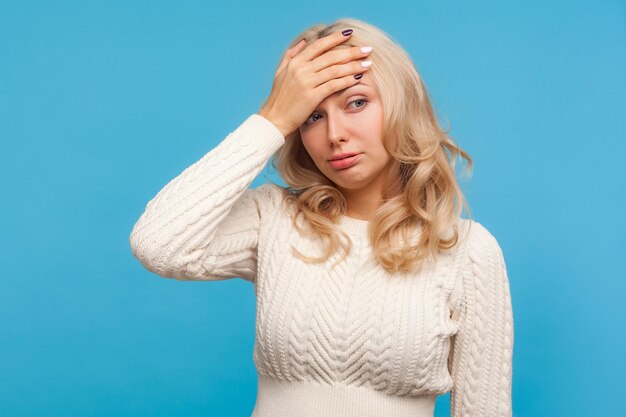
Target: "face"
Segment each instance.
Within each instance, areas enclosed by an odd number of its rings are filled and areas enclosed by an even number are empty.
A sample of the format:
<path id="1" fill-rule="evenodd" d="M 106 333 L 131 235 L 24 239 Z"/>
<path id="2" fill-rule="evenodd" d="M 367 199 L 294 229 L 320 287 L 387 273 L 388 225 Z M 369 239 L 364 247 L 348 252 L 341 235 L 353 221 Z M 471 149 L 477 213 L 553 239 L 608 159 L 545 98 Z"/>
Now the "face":
<path id="1" fill-rule="evenodd" d="M 381 97 L 366 72 L 360 82 L 347 89 L 339 91 L 323 100 L 299 129 L 300 135 L 304 146 L 319 170 L 341 190 L 347 192 L 370 190 L 382 192 L 385 174 L 393 162 L 392 158 L 383 146 L 383 111 Z M 341 154 L 358 154 L 340 161 L 331 162 L 331 158 Z"/>

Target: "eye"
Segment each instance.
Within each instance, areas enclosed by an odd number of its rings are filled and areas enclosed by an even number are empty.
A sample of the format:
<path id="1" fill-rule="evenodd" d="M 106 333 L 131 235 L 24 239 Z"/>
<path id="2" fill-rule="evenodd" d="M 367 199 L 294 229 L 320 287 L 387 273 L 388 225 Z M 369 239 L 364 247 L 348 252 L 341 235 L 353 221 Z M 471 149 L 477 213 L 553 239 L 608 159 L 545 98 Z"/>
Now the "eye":
<path id="1" fill-rule="evenodd" d="M 366 103 L 368 101 L 365 99 L 357 99 L 353 101 L 349 104 L 360 102 L 362 102 Z M 357 107 L 358 108 L 364 107 L 365 104 L 362 105 Z"/>
<path id="2" fill-rule="evenodd" d="M 309 122 L 310 119 L 320 114 L 313 113 L 304 123 L 305 125 L 309 125 L 313 123 L 315 122 Z"/>
<path id="3" fill-rule="evenodd" d="M 363 102 L 363 104 L 359 106 L 355 107 L 358 109 L 359 108 L 365 107 L 365 103 L 369 102 L 368 101 L 367 99 L 362 98 L 351 101 L 349 104 L 357 103 L 359 102 Z M 304 123 L 304 125 L 308 125 L 306 126 L 313 124 L 316 120 L 309 122 L 312 118 L 320 115 L 317 113 L 313 113 Z"/>

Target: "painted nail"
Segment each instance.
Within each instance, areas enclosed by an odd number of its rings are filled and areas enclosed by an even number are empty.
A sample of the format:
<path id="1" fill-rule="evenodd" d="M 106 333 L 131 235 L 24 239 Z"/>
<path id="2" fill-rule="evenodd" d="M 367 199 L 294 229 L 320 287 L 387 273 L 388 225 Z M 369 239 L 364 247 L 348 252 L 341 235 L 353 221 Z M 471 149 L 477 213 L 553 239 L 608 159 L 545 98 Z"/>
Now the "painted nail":
<path id="1" fill-rule="evenodd" d="M 344 36 L 348 36 L 353 33 L 353 30 L 352 29 L 349 29 L 342 31 L 342 33 Z"/>
<path id="2" fill-rule="evenodd" d="M 367 53 L 371 52 L 373 48 L 370 46 L 363 46 L 365 47 L 361 47 L 361 49 L 360 49 L 362 53 Z"/>
<path id="3" fill-rule="evenodd" d="M 354 75 L 355 80 L 356 79 L 359 79 L 363 77 L 363 74 L 358 74 Z"/>
<path id="4" fill-rule="evenodd" d="M 372 65 L 372 61 L 368 60 L 366 61 L 361 61 L 361 66 L 364 67 L 368 67 Z"/>

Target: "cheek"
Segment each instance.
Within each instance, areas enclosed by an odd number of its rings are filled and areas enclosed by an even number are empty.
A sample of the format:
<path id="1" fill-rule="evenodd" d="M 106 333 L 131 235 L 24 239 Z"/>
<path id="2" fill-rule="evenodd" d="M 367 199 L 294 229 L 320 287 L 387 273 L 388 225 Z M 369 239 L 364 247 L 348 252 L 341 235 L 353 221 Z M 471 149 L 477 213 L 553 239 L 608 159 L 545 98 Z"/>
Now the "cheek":
<path id="1" fill-rule="evenodd" d="M 319 146 L 316 145 L 315 141 L 309 138 L 303 137 L 301 140 L 303 146 L 309 155 L 314 160 L 318 159 L 320 156 L 320 151 Z"/>
<path id="2" fill-rule="evenodd" d="M 302 139 L 301 142 L 302 146 L 307 153 L 311 156 L 311 151 L 309 143 L 304 139 Z"/>

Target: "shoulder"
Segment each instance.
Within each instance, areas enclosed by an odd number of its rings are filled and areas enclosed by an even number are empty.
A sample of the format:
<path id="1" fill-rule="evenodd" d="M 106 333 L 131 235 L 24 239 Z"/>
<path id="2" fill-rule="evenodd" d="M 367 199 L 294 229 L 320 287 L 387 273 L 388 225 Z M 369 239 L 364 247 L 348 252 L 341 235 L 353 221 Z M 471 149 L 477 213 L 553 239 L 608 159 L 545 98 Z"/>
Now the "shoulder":
<path id="1" fill-rule="evenodd" d="M 219 224 L 224 228 L 234 228 L 241 227 L 243 223 L 250 225 L 254 224 L 257 228 L 265 224 L 271 224 L 273 219 L 280 213 L 281 189 L 277 184 L 265 183 L 255 188 L 250 187 L 244 190 L 232 206 L 228 211 L 228 216 Z"/>
<path id="2" fill-rule="evenodd" d="M 277 195 L 282 194 L 284 188 L 279 186 L 280 185 L 270 182 L 261 185 L 256 188 L 256 190 L 258 190 L 268 194 L 269 195 Z"/>
<path id="3" fill-rule="evenodd" d="M 276 204 L 282 201 L 284 190 L 284 188 L 274 183 L 265 183 L 257 187 L 253 192 L 260 198 L 264 199 L 273 204 Z"/>
<path id="4" fill-rule="evenodd" d="M 458 220 L 459 230 L 459 238 L 462 243 L 468 246 L 468 248 L 496 251 L 502 251 L 498 241 L 488 228 L 481 223 L 475 220 L 465 219 L 462 218 Z"/>
<path id="5" fill-rule="evenodd" d="M 454 308 L 458 307 L 463 299 L 468 293 L 484 295 L 502 288 L 504 283 L 508 286 L 507 271 L 502 249 L 494 234 L 484 225 L 474 220 L 461 219 L 459 228 L 463 246 L 462 268 L 456 282 L 455 289 L 451 298 L 451 303 Z M 473 292 L 478 289 L 478 293 Z"/>
<path id="6" fill-rule="evenodd" d="M 463 302 L 471 302 L 479 297 L 482 301 L 486 297 L 502 298 L 502 291 L 507 291 L 509 286 L 506 266 L 501 248 L 495 236 L 482 224 L 474 220 L 462 219 L 459 222 L 463 253 L 460 264 L 461 270 L 457 277 L 454 288 L 450 297 L 450 306 L 453 311 L 457 311 Z"/>
<path id="7" fill-rule="evenodd" d="M 261 211 L 274 213 L 280 209 L 284 194 L 287 191 L 282 187 L 274 183 L 265 183 L 255 188 L 251 188 L 245 191 L 246 198 L 254 201 Z"/>
<path id="8" fill-rule="evenodd" d="M 459 230 L 461 243 L 464 247 L 465 261 L 470 264 L 466 266 L 475 269 L 483 269 L 502 268 L 504 263 L 503 252 L 500 244 L 492 232 L 484 225 L 478 221 L 466 219 L 459 219 Z"/>

